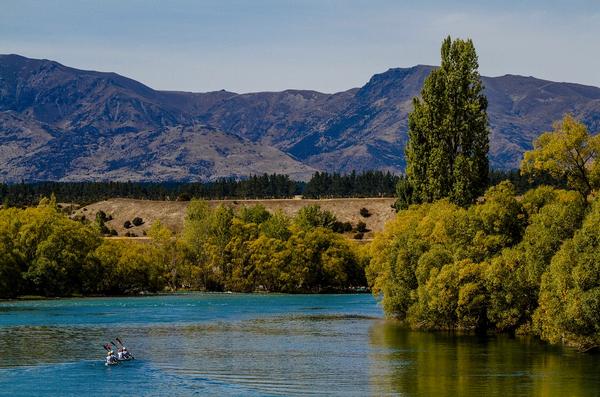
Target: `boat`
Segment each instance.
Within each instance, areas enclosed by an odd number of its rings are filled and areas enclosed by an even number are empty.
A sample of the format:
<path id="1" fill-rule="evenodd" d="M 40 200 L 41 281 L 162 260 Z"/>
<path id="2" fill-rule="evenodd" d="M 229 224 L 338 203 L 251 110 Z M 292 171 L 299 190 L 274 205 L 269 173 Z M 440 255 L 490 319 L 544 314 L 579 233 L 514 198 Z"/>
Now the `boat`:
<path id="1" fill-rule="evenodd" d="M 105 366 L 112 366 L 120 364 L 118 363 L 134 360 L 134 356 L 128 352 L 120 339 L 116 338 L 121 347 L 119 349 L 119 354 L 114 356 L 114 352 L 112 349 L 111 344 L 116 348 L 117 346 L 112 340 L 110 344 L 108 343 L 104 344 L 103 346 L 107 353 L 107 358 L 105 362 Z"/>

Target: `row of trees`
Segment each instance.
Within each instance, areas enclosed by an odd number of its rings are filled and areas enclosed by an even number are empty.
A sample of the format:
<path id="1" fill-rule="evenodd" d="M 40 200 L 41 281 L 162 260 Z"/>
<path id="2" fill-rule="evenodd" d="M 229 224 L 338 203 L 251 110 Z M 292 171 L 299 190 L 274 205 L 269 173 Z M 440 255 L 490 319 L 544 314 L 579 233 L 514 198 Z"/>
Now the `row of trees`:
<path id="1" fill-rule="evenodd" d="M 261 206 L 243 208 L 237 213 L 227 206 L 210 207 L 207 202 L 194 200 L 189 204 L 183 235 L 177 236 L 157 221 L 148 231 L 149 241 L 102 239 L 99 223 L 95 222 L 85 224 L 70 219 L 60 212 L 54 201 L 45 199 L 37 206 L 24 209 L 12 208 L 0 210 L 0 297 L 4 298 L 27 294 L 50 296 L 62 296 L 76 294 L 124 294 L 183 289 L 210 290 L 294 292 L 314 292 L 345 289 L 366 285 L 364 267 L 368 261 L 363 255 L 360 247 L 332 230 L 339 223 L 332 214 L 315 206 L 305 207 L 293 219 L 280 212 L 272 214 Z"/>
<path id="2" fill-rule="evenodd" d="M 394 197 L 397 184 L 401 177 L 388 172 L 378 171 L 368 171 L 358 174 L 354 172 L 345 175 L 337 173 L 317 172 L 305 186 L 303 192 L 303 196 L 307 198 L 324 198 L 347 197 Z"/>
<path id="3" fill-rule="evenodd" d="M 400 177 L 387 172 L 375 171 L 367 171 L 359 174 L 355 172 L 345 175 L 316 172 L 309 182 L 291 181 L 289 176 L 278 174 L 255 176 L 240 180 L 231 178 L 205 183 L 184 183 L 170 182 L 158 183 L 136 182 L 47 182 L 8 184 L 0 184 L 0 202 L 7 206 L 29 206 L 36 205 L 42 197 L 56 196 L 58 202 L 85 204 L 118 197 L 125 198 L 160 200 L 180 200 L 187 201 L 192 198 L 215 199 L 251 199 L 290 198 L 296 195 L 302 195 L 307 198 L 336 197 L 393 197 L 395 193 L 395 186 Z"/>
<path id="4" fill-rule="evenodd" d="M 302 192 L 304 183 L 290 180 L 289 176 L 277 174 L 254 176 L 240 180 L 225 178 L 213 182 L 199 183 L 167 182 L 156 183 L 146 182 L 47 182 L 8 184 L 0 184 L 0 201 L 6 206 L 27 206 L 36 205 L 42 197 L 49 197 L 54 194 L 59 202 L 70 203 L 87 204 L 115 197 L 139 199 L 160 200 L 181 200 L 186 201 L 192 198 L 218 199 L 235 198 L 289 198 Z"/>

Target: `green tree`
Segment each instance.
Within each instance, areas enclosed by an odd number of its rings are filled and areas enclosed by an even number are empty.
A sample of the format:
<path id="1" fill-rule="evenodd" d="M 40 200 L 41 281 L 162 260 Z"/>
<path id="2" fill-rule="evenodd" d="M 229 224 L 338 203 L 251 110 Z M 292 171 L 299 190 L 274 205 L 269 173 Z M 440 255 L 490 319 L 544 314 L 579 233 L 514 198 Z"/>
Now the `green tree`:
<path id="1" fill-rule="evenodd" d="M 406 147 L 407 175 L 413 188 L 412 199 L 428 202 L 448 196 L 452 202 L 465 206 L 471 203 L 482 193 L 487 184 L 489 166 L 487 156 L 489 148 L 489 135 L 487 115 L 487 100 L 483 93 L 483 86 L 478 70 L 478 60 L 474 46 L 471 40 L 452 39 L 448 37 L 442 42 L 441 53 L 441 66 L 431 72 L 425 81 L 420 98 L 413 99 L 414 109 L 409 116 L 409 139 Z M 401 196 L 400 207 L 406 206 L 407 198 Z M 404 196 L 408 190 L 402 189 Z"/>
<path id="2" fill-rule="evenodd" d="M 22 211 L 15 208 L 5 208 L 0 210 L 0 298 L 11 298 L 16 296 L 21 292 L 22 282 L 22 273 L 26 268 L 26 264 L 17 244 L 17 238 L 20 225 L 20 215 Z"/>
<path id="3" fill-rule="evenodd" d="M 291 236 L 291 232 L 289 229 L 291 222 L 289 217 L 284 214 L 280 209 L 273 214 L 265 221 L 260 225 L 261 233 L 269 238 L 273 238 L 281 240 L 287 240 Z"/>
<path id="4" fill-rule="evenodd" d="M 193 265 L 199 270 L 198 275 L 201 279 L 199 284 L 205 289 L 217 284 L 217 282 L 212 275 L 212 265 L 210 261 L 210 223 L 213 211 L 210 207 L 207 201 L 193 199 L 188 205 L 184 222 L 184 228 L 182 236 L 183 243 L 186 249 L 189 258 Z"/>
<path id="5" fill-rule="evenodd" d="M 243 206 L 239 211 L 237 215 L 242 221 L 246 223 L 250 223 L 261 224 L 268 220 L 271 216 L 270 212 L 266 209 L 264 205 L 260 204 L 257 204 L 253 206 Z"/>
<path id="6" fill-rule="evenodd" d="M 521 167 L 521 173 L 535 176 L 542 172 L 547 172 L 555 178 L 566 178 L 570 187 L 577 190 L 585 198 L 596 188 L 600 185 L 600 162 L 598 158 L 600 154 L 600 135 L 593 135 L 589 133 L 585 125 L 568 114 L 560 121 L 555 123 L 553 131 L 544 133 L 533 142 L 533 150 L 525 152 Z"/>
<path id="7" fill-rule="evenodd" d="M 184 250 L 182 241 L 176 238 L 171 230 L 164 226 L 157 220 L 151 226 L 147 234 L 151 239 L 151 249 L 149 253 L 153 256 L 154 264 L 162 269 L 164 279 L 169 289 L 173 292 L 186 284 L 184 280 L 188 270 L 188 265 L 183 254 Z"/>
<path id="8" fill-rule="evenodd" d="M 412 184 L 407 177 L 403 177 L 399 179 L 396 185 L 396 196 L 397 198 L 394 204 L 394 208 L 398 211 L 406 209 L 415 201 L 413 197 L 414 193 L 414 189 Z"/>
<path id="9" fill-rule="evenodd" d="M 548 271 L 543 275 L 539 300 L 539 306 L 534 317 L 535 326 L 542 338 L 552 343 L 563 343 L 577 347 L 582 350 L 600 347 L 600 230 L 598 226 L 600 222 L 600 201 L 596 200 L 592 205 L 592 211 L 586 216 L 581 229 L 577 231 L 572 239 L 565 242 L 552 260 Z"/>
<path id="10" fill-rule="evenodd" d="M 332 212 L 326 210 L 322 210 L 319 205 L 309 205 L 301 208 L 298 212 L 294 220 L 296 225 L 306 230 L 310 230 L 319 227 L 333 229 L 334 225 L 337 220 L 335 216 Z"/>

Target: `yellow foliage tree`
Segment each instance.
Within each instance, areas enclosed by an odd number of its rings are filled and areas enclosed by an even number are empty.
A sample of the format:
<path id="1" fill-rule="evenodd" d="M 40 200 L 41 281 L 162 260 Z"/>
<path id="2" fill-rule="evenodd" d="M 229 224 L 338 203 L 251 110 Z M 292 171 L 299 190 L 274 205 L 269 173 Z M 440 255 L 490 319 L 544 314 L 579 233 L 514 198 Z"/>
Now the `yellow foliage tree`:
<path id="1" fill-rule="evenodd" d="M 540 172 L 547 172 L 555 178 L 566 178 L 569 186 L 579 191 L 586 198 L 600 182 L 600 163 L 598 159 L 600 152 L 600 135 L 593 135 L 589 133 L 585 125 L 567 113 L 561 121 L 555 123 L 553 131 L 544 133 L 535 140 L 533 150 L 525 152 L 521 167 L 521 173 L 533 175 Z"/>

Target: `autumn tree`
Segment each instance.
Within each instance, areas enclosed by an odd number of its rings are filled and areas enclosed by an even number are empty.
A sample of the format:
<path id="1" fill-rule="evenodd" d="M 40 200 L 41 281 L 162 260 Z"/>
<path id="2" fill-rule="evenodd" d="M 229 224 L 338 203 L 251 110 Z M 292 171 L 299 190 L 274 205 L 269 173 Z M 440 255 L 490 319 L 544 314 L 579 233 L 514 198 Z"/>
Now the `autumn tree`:
<path id="1" fill-rule="evenodd" d="M 533 150 L 525 152 L 521 167 L 521 173 L 535 176 L 542 172 L 546 172 L 557 178 L 566 178 L 570 187 L 580 192 L 586 198 L 600 183 L 600 163 L 598 159 L 600 151 L 600 135 L 591 135 L 584 124 L 578 121 L 573 116 L 566 114 L 561 121 L 555 123 L 553 131 L 543 133 L 534 141 Z"/>
<path id="2" fill-rule="evenodd" d="M 489 138 L 488 121 L 486 111 L 488 102 L 483 92 L 484 88 L 478 70 L 478 58 L 472 41 L 447 38 L 442 42 L 441 53 L 441 66 L 431 72 L 425 81 L 420 98 L 413 99 L 414 109 L 409 116 L 409 139 L 406 147 L 407 173 L 408 179 L 414 190 L 413 199 L 418 202 L 430 202 L 448 196 L 452 202 L 463 206 L 469 204 L 483 192 L 487 184 L 489 167 L 487 155 L 489 147 Z"/>

